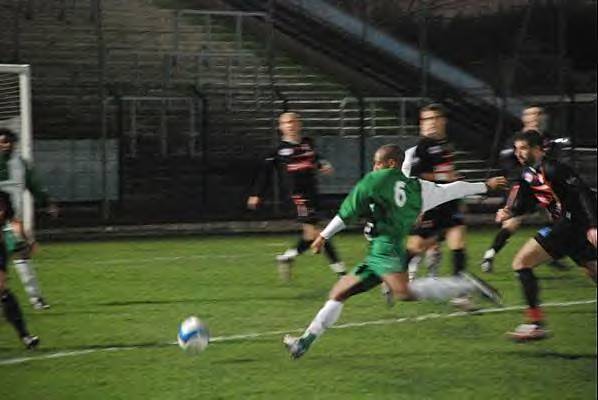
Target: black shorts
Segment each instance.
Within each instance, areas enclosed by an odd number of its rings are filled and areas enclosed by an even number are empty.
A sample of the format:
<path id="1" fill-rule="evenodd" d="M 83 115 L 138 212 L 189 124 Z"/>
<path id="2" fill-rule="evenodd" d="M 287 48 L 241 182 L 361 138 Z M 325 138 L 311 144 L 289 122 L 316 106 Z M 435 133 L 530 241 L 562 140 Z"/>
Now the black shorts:
<path id="1" fill-rule="evenodd" d="M 321 219 L 317 211 L 317 196 L 309 196 L 301 194 L 293 194 L 292 197 L 293 202 L 295 205 L 297 213 L 297 222 L 304 224 L 310 224 L 314 225 L 318 223 Z"/>
<path id="2" fill-rule="evenodd" d="M 461 200 L 455 200 L 450 202 L 440 205 L 428 211 L 423 214 L 420 221 L 415 225 L 410 234 L 415 236 L 419 236 L 423 238 L 428 238 L 436 236 L 440 239 L 444 234 L 445 230 L 456 226 L 460 226 L 464 225 L 464 216 L 461 207 Z"/>
<path id="3" fill-rule="evenodd" d="M 587 239 L 586 230 L 568 219 L 563 218 L 551 226 L 544 227 L 538 231 L 534 238 L 547 253 L 556 260 L 567 256 L 574 260 L 578 265 L 582 265 L 587 262 L 597 260 L 596 249 Z"/>

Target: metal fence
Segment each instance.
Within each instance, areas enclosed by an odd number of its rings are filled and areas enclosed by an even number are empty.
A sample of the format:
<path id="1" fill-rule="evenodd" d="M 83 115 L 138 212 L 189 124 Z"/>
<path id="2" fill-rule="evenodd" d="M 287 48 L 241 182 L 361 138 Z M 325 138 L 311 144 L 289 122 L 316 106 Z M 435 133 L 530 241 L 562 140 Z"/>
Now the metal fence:
<path id="1" fill-rule="evenodd" d="M 323 156 L 337 166 L 337 177 L 321 179 L 322 191 L 329 196 L 343 195 L 368 168 L 372 151 L 381 143 L 398 142 L 407 148 L 418 138 L 418 107 L 428 100 L 424 97 L 359 97 L 347 88 L 321 88 L 286 82 L 284 76 L 308 74 L 301 68 L 276 61 L 272 42 L 272 17 L 266 12 L 177 10 L 172 12 L 171 26 L 164 34 L 166 45 L 152 50 L 122 47 L 106 39 L 106 21 L 102 17 L 102 1 L 90 0 L 82 14 L 97 34 L 97 94 L 101 126 L 97 127 L 98 135 L 85 142 L 63 141 L 61 145 L 77 170 L 80 166 L 76 161 L 84 154 L 94 160 L 92 173 L 46 176 L 51 188 L 68 207 L 82 202 L 100 204 L 102 213 L 93 222 L 110 223 L 128 221 L 153 222 L 153 206 L 165 206 L 173 220 L 185 221 L 214 218 L 221 219 L 254 218 L 244 210 L 243 202 L 255 170 L 266 150 L 277 141 L 276 119 L 279 112 L 289 109 L 303 113 L 305 132 L 314 136 Z M 533 101 L 547 106 L 558 131 L 574 137 L 573 144 L 579 147 L 580 132 L 595 132 L 595 125 L 587 127 L 587 115 L 576 112 L 581 103 L 590 108 L 595 119 L 596 96 L 567 96 L 554 95 L 557 102 L 544 98 Z M 36 14 L 51 13 L 59 20 L 68 19 L 78 6 L 75 0 L 55 2 L 53 8 L 43 1 L 23 0 L 21 11 L 34 19 Z M 460 153 L 460 167 L 473 180 L 480 180 L 490 167 L 487 161 Z M 596 159 L 595 147 L 574 150 L 573 162 L 595 184 L 595 173 L 589 172 Z M 475 94 L 486 104 L 506 104 L 509 100 L 509 90 L 503 92 Z M 275 192 L 271 203 L 274 207 L 257 217 L 270 217 L 283 201 Z M 252 26 L 257 21 L 268 27 L 270 34 L 257 38 Z M 96 191 L 77 183 L 77 179 L 95 183 Z M 428 72 L 423 67 L 421 85 L 428 84 Z M 196 42 L 186 36 L 190 30 L 197 31 Z M 41 139 L 39 149 L 54 151 Z M 195 207 L 197 212 L 185 212 L 184 207 Z M 57 163 L 58 158 L 46 157 L 50 163 Z M 432 66 L 420 59 L 422 66 Z M 16 50 L 20 47 L 17 33 Z M 425 54 L 429 47 L 419 49 Z"/>

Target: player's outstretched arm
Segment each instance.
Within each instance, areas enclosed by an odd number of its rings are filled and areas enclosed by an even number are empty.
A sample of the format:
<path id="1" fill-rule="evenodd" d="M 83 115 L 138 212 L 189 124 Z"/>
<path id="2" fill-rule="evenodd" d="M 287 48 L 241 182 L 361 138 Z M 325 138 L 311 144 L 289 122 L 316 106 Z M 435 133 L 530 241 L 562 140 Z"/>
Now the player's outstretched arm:
<path id="1" fill-rule="evenodd" d="M 337 214 L 329 223 L 320 233 L 314 241 L 310 247 L 314 253 L 319 253 L 327 240 L 329 239 L 337 233 L 343 230 L 346 226 L 346 225 L 342 218 Z"/>
<path id="2" fill-rule="evenodd" d="M 344 229 L 346 226 L 343 220 L 337 215 L 330 222 L 311 244 L 311 249 L 314 254 L 320 253 L 326 241 L 337 233 Z"/>
<path id="3" fill-rule="evenodd" d="M 496 176 L 498 177 L 493 177 L 486 180 L 485 183 L 489 191 L 503 190 L 508 188 L 508 180 L 503 176 Z"/>
<path id="4" fill-rule="evenodd" d="M 345 221 L 350 221 L 364 215 L 369 209 L 369 193 L 371 189 L 371 175 L 368 175 L 360 181 L 342 203 L 338 213 L 320 233 L 316 240 L 312 243 L 311 248 L 314 253 L 318 253 L 325 243 L 325 241 L 329 239 L 337 233 L 343 230 L 346 226 Z"/>
<path id="5" fill-rule="evenodd" d="M 422 213 L 444 203 L 471 195 L 485 193 L 490 190 L 497 190 L 506 188 L 508 183 L 504 176 L 489 178 L 486 182 L 474 183 L 459 181 L 447 184 L 438 184 L 428 181 L 420 179 L 422 190 Z"/>

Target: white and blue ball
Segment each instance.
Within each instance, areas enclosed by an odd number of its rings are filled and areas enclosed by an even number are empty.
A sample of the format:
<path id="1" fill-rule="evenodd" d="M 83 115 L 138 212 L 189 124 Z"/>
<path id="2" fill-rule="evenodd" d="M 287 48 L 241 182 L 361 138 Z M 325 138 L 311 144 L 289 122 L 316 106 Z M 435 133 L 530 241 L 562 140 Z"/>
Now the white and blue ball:
<path id="1" fill-rule="evenodd" d="M 190 316 L 183 321 L 180 325 L 177 337 L 177 341 L 180 347 L 186 352 L 192 354 L 196 354 L 204 350 L 209 345 L 209 333 L 207 327 L 200 319 L 195 316 Z"/>

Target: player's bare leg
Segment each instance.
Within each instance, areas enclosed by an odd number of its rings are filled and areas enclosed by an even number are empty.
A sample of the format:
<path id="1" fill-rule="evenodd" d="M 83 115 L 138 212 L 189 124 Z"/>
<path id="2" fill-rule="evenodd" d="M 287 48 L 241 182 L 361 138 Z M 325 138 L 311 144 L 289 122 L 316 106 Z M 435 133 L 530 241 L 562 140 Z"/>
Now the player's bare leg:
<path id="1" fill-rule="evenodd" d="M 435 300 L 446 301 L 471 295 L 475 293 L 479 293 L 492 299 L 500 299 L 500 295 L 492 288 L 480 280 L 462 274 L 458 276 L 437 278 L 421 278 L 410 282 L 406 272 L 394 273 L 383 276 L 383 280 L 391 290 L 397 300 L 405 301 L 418 300 Z M 465 309 L 465 305 L 460 307 Z"/>
<path id="2" fill-rule="evenodd" d="M 408 236 L 406 247 L 408 255 L 407 260 L 409 275 L 409 279 L 412 280 L 416 278 L 418 269 L 426 251 L 432 246 L 436 244 L 436 237 L 425 238 L 416 235 Z"/>
<path id="3" fill-rule="evenodd" d="M 342 277 L 334 285 L 329 294 L 329 299 L 318 312 L 306 330 L 300 337 L 296 337 L 289 335 L 284 336 L 283 341 L 292 358 L 298 358 L 305 354 L 315 340 L 319 337 L 338 320 L 341 314 L 344 302 L 351 297 L 368 290 L 377 285 L 380 281 L 374 278 L 364 281 L 354 275 L 350 274 Z"/>
<path id="4" fill-rule="evenodd" d="M 528 323 L 519 325 L 514 331 L 506 333 L 513 339 L 519 341 L 539 340 L 548 337 L 548 332 L 544 327 L 544 322 L 543 313 L 539 303 L 539 288 L 538 281 L 533 271 L 535 267 L 543 263 L 552 259 L 552 258 L 536 240 L 532 238 L 526 242 L 516 255 L 511 266 L 518 275 L 526 302 L 528 306 L 526 313 Z"/>

